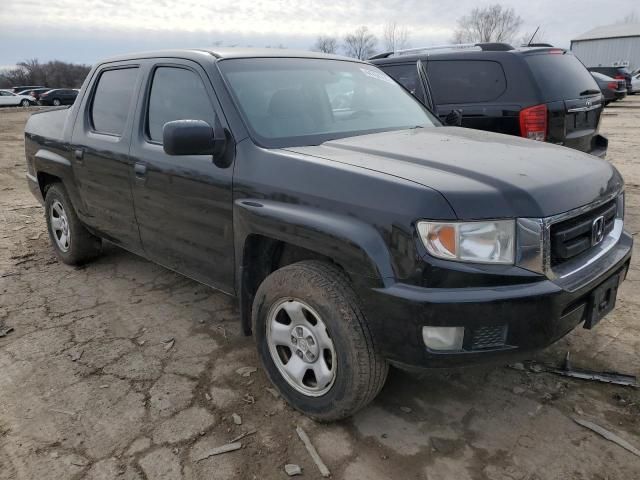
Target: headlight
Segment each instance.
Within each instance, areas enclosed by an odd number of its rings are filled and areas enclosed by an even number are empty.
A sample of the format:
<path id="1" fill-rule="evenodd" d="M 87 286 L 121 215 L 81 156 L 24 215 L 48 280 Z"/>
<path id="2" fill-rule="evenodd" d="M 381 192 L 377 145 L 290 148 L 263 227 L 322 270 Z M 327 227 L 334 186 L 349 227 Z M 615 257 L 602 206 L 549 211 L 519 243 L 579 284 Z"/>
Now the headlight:
<path id="1" fill-rule="evenodd" d="M 423 243 L 429 253 L 435 257 L 449 260 L 469 262 L 484 263 L 514 264 L 515 220 L 496 220 L 494 221 L 464 222 L 418 222 L 417 227 Z"/>

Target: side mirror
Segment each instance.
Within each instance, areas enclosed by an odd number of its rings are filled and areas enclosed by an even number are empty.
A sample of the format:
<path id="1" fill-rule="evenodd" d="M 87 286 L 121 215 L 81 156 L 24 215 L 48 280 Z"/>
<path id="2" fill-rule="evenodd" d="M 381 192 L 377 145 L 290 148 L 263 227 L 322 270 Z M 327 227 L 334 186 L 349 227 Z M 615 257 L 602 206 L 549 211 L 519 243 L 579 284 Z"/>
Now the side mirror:
<path id="1" fill-rule="evenodd" d="M 219 156 L 224 152 L 226 144 L 226 136 L 223 128 L 215 129 L 206 122 L 201 120 L 177 120 L 166 123 L 163 127 L 163 147 L 165 152 L 169 155 L 179 156 L 190 155 L 208 155 Z"/>

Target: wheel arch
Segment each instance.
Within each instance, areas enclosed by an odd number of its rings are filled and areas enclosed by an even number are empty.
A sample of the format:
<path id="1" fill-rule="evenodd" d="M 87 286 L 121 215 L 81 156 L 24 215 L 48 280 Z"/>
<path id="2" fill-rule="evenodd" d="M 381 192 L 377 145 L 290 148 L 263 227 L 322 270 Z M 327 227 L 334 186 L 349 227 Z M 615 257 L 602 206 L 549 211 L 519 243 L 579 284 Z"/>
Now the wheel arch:
<path id="1" fill-rule="evenodd" d="M 61 183 L 65 188 L 68 193 L 73 206 L 77 213 L 82 217 L 82 208 L 83 204 L 76 184 L 71 163 L 67 158 L 55 152 L 45 149 L 38 149 L 33 156 L 33 166 L 40 191 L 44 200 L 48 188 L 54 183 Z"/>
<path id="2" fill-rule="evenodd" d="M 298 261 L 314 259 L 337 265 L 353 281 L 364 279 L 371 284 L 382 286 L 394 277 L 394 269 L 388 248 L 380 234 L 374 227 L 354 218 L 329 212 L 325 212 L 306 206 L 287 204 L 275 201 L 257 201 L 241 200 L 234 203 L 234 227 L 236 239 L 236 291 L 239 298 L 242 327 L 245 334 L 251 334 L 251 314 L 253 299 L 260 284 L 273 271 Z"/>

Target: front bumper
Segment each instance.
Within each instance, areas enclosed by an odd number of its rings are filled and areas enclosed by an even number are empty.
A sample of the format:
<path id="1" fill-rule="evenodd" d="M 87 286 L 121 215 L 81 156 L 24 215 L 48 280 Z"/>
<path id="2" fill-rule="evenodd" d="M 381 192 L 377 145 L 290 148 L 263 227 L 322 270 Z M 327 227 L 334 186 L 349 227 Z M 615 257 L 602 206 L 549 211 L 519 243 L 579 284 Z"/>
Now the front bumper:
<path id="1" fill-rule="evenodd" d="M 537 281 L 515 285 L 461 288 L 426 288 L 400 283 L 384 288 L 373 288 L 360 292 L 370 327 L 386 358 L 396 364 L 414 367 L 445 367 L 467 365 L 487 360 L 506 359 L 514 354 L 542 348 L 556 341 L 586 320 L 590 306 L 592 292 L 614 275 L 621 274 L 620 279 L 624 278 L 630 262 L 633 238 L 624 230 L 617 244 L 596 262 L 567 278 L 551 280 L 543 276 Z M 434 351 L 427 349 L 422 339 L 422 326 L 461 326 L 465 328 L 464 348 L 459 351 Z M 477 348 L 476 338 L 489 335 L 493 341 L 499 331 L 503 332 L 502 343 L 488 348 Z"/>

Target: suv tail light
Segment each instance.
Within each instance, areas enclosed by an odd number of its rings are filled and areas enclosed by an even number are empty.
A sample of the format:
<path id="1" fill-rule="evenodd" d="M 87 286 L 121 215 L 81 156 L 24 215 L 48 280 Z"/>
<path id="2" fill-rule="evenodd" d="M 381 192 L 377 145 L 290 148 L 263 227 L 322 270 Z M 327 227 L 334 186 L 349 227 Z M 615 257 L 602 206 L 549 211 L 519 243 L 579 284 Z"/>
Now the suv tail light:
<path id="1" fill-rule="evenodd" d="M 625 80 L 625 77 L 621 74 L 616 74 L 614 78 L 620 80 Z"/>
<path id="2" fill-rule="evenodd" d="M 529 107 L 521 110 L 519 116 L 521 137 L 541 141 L 545 141 L 547 132 L 547 108 L 545 104 Z"/>
<path id="3" fill-rule="evenodd" d="M 618 82 L 610 82 L 607 84 L 607 88 L 615 90 L 618 89 Z"/>

